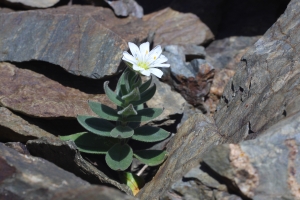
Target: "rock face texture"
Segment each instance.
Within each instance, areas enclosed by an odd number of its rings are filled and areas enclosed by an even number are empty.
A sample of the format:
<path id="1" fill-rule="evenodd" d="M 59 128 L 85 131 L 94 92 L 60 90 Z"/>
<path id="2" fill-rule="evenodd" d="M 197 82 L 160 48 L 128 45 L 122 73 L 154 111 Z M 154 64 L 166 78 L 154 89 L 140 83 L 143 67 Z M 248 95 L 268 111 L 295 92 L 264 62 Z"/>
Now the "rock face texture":
<path id="1" fill-rule="evenodd" d="M 23 5 L 27 7 L 38 8 L 47 8 L 52 6 L 59 2 L 61 0 L 0 0 L 0 4 L 1 3 L 7 4 L 12 6 L 15 5 L 19 5 L 19 4 Z"/>
<path id="2" fill-rule="evenodd" d="M 167 151 L 169 152 L 169 156 L 160 168 L 153 179 L 137 194 L 137 197 L 144 200 L 155 200 L 162 196 L 166 194 L 172 183 L 176 182 L 179 179 L 193 167 L 199 164 L 200 159 L 204 152 L 211 148 L 215 145 L 222 143 L 223 139 L 218 132 L 217 128 L 214 123 L 214 120 L 211 118 L 199 113 L 200 114 L 196 114 L 187 120 L 180 128 L 174 137 L 170 141 L 167 147 Z"/>
<path id="3" fill-rule="evenodd" d="M 269 127 L 293 112 L 296 112 L 300 110 L 299 104 L 295 103 L 299 98 L 300 92 L 299 88 L 300 80 L 300 73 L 299 55 L 300 47 L 296 45 L 300 38 L 300 14 L 299 10 L 300 6 L 300 1 L 291 1 L 285 12 L 271 28 L 266 33 L 262 38 L 257 41 L 243 57 L 238 70 L 232 80 L 227 85 L 214 118 L 221 134 L 230 140 L 227 142 L 236 142 L 254 137 Z"/>
<path id="4" fill-rule="evenodd" d="M 0 107 L 0 140 L 4 142 L 4 141 L 8 142 L 13 141 L 26 142 L 31 139 L 34 139 L 42 137 L 54 137 L 53 135 L 40 128 L 37 126 L 31 124 L 25 120 L 11 112 L 11 111 L 4 107 Z"/>
<path id="5" fill-rule="evenodd" d="M 40 138 L 42 139 L 28 141 L 26 145 L 31 155 L 43 158 L 55 164 L 63 169 L 73 173 L 78 176 L 87 181 L 94 184 L 106 184 L 111 185 L 129 194 L 132 194 L 131 190 L 125 185 L 118 182 L 114 180 L 108 176 L 109 172 L 106 166 L 101 166 L 102 169 L 106 169 L 106 174 L 100 171 L 94 166 L 89 162 L 83 159 L 75 144 L 72 142 L 64 142 L 57 138 L 52 139 L 44 138 Z"/>
<path id="6" fill-rule="evenodd" d="M 118 16 L 126 17 L 130 15 L 138 18 L 142 18 L 143 16 L 143 8 L 134 0 L 118 0 L 114 1 L 106 0 L 104 1 L 109 4 L 114 10 L 114 13 Z"/>
<path id="7" fill-rule="evenodd" d="M 57 199 L 61 200 L 84 199 L 105 199 L 112 200 L 121 199 L 134 200 L 134 198 L 121 193 L 120 191 L 102 186 L 92 186 L 87 182 L 79 178 L 74 175 L 59 168 L 55 165 L 42 159 L 31 156 L 21 154 L 14 150 L 0 143 L 0 164 L 1 168 L 0 173 L 0 199 L 40 199 L 51 200 Z"/>
<path id="8" fill-rule="evenodd" d="M 218 174 L 230 181 L 234 187 L 234 190 L 244 196 L 253 199 L 299 199 L 300 195 L 299 191 L 300 187 L 299 184 L 300 180 L 299 176 L 300 170 L 299 166 L 300 150 L 300 142 L 299 138 L 300 134 L 300 112 L 282 120 L 261 133 L 262 136 L 254 140 L 250 140 L 236 144 L 225 144 L 212 149 L 204 156 L 203 161 Z"/>
<path id="9" fill-rule="evenodd" d="M 143 20 L 148 22 L 152 29 L 155 33 L 154 40 L 154 46 L 158 45 L 158 44 L 163 46 L 172 44 L 178 45 L 183 44 L 195 44 L 199 45 L 213 39 L 213 35 L 209 28 L 203 23 L 202 23 L 198 17 L 192 14 L 184 14 L 173 10 L 169 8 L 167 8 L 160 11 L 144 16 Z"/>
<path id="10" fill-rule="evenodd" d="M 105 103 L 105 104 L 113 107 L 114 106 L 107 98 L 104 94 L 96 95 L 90 95 L 73 88 L 66 87 L 42 75 L 26 69 L 20 69 L 9 63 L 0 63 L 0 82 L 2 87 L 0 89 L 0 104 L 13 110 L 19 112 L 32 116 L 49 118 L 58 117 L 67 117 L 76 118 L 77 114 L 82 114 L 96 116 L 90 109 L 87 103 L 88 99 L 92 100 Z"/>
<path id="11" fill-rule="evenodd" d="M 134 23 L 129 19 L 122 20 L 116 18 L 111 10 L 102 8 L 73 6 L 71 7 L 63 7 L 55 9 L 50 9 L 41 11 L 19 12 L 4 13 L 0 14 L 0 30 L 4 30 L 0 32 L 0 61 L 7 61 L 20 62 L 34 60 L 45 61 L 62 67 L 70 73 L 96 79 L 116 74 L 118 72 L 123 50 L 127 50 L 127 41 L 133 41 L 137 42 L 143 39 L 147 38 L 148 32 L 144 26 L 143 31 L 140 25 L 141 21 Z"/>

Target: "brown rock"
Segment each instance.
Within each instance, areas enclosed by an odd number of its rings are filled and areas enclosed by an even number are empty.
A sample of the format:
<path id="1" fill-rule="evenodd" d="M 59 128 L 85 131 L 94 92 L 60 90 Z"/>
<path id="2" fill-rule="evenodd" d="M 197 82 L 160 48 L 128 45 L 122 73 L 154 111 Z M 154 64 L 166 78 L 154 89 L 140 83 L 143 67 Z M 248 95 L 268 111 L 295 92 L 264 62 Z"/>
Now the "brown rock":
<path id="1" fill-rule="evenodd" d="M 0 89 L 0 104 L 13 110 L 33 116 L 38 117 L 45 117 L 49 118 L 58 117 L 68 117 L 75 118 L 78 114 L 96 116 L 90 109 L 87 102 L 89 99 L 95 101 L 101 102 L 112 107 L 114 106 L 107 98 L 105 94 L 95 95 L 90 95 L 73 88 L 66 87 L 42 75 L 26 69 L 20 69 L 9 63 L 0 63 L 0 82 L 2 87 Z"/>
<path id="2" fill-rule="evenodd" d="M 216 127 L 212 118 L 199 113 L 194 115 L 185 122 L 180 128 L 174 137 L 170 141 L 167 147 L 167 151 L 170 153 L 167 159 L 160 168 L 155 176 L 137 195 L 138 198 L 145 200 L 158 200 L 162 196 L 166 195 L 166 194 L 170 188 L 170 186 L 178 180 L 182 178 L 190 169 L 199 165 L 200 159 L 204 152 L 223 141 L 223 139 L 218 132 L 217 127 Z"/>
<path id="3" fill-rule="evenodd" d="M 16 115 L 6 108 L 2 107 L 0 107 L 0 141 L 5 142 L 11 141 L 25 142 L 31 139 L 36 139 L 42 137 L 56 137 L 51 134 L 38 127 L 27 122 L 27 121 Z"/>
<path id="4" fill-rule="evenodd" d="M 175 11 L 170 8 L 167 8 L 145 16 L 143 18 L 144 21 L 148 22 L 149 26 L 155 31 L 154 46 L 159 45 L 157 44 L 164 46 L 173 44 L 178 45 L 195 44 L 199 45 L 213 39 L 214 36 L 207 26 L 203 23 L 201 21 L 196 15 L 190 13 L 186 14 Z"/>
<path id="5" fill-rule="evenodd" d="M 123 19 L 118 19 L 110 9 L 100 8 L 89 6 L 67 6 L 54 9 L 48 9 L 40 11 L 17 12 L 5 13 L 0 14 L 0 30 L 6 30 L 0 32 L 0 61 L 7 61 L 20 62 L 34 60 L 45 61 L 62 67 L 72 74 L 98 79 L 118 73 L 123 50 L 127 50 L 127 41 L 133 41 L 138 42 L 148 37 L 148 29 L 141 26 L 142 21 L 135 18 Z"/>

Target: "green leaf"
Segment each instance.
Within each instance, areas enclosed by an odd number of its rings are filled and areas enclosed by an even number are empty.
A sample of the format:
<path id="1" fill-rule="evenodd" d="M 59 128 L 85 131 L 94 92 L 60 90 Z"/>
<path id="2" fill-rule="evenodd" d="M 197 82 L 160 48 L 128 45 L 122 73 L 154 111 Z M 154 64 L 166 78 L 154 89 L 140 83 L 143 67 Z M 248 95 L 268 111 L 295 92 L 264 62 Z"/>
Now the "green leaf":
<path id="1" fill-rule="evenodd" d="M 136 76 L 138 76 L 136 81 L 132 84 L 131 83 L 131 88 L 140 87 L 142 83 L 142 80 L 140 76 L 138 75 Z"/>
<path id="2" fill-rule="evenodd" d="M 125 77 L 126 72 L 129 72 L 127 71 L 131 69 L 127 68 L 126 68 L 120 77 L 117 84 L 116 89 L 116 94 L 120 96 L 121 96 L 121 86 L 124 85 L 125 85 L 124 77 Z"/>
<path id="3" fill-rule="evenodd" d="M 110 89 L 108 85 L 109 83 L 109 81 L 106 81 L 104 84 L 104 89 L 106 94 L 111 101 L 115 104 L 119 106 L 122 106 L 124 102 L 122 100 L 117 94 Z"/>
<path id="4" fill-rule="evenodd" d="M 127 102 L 137 101 L 140 100 L 140 94 L 138 88 L 134 88 L 129 94 L 122 96 L 122 100 L 125 100 Z M 137 103 L 136 105 L 138 105 Z"/>
<path id="5" fill-rule="evenodd" d="M 134 132 L 134 130 L 128 126 L 124 126 L 120 125 L 120 126 L 115 127 L 110 133 L 111 136 L 115 138 L 129 138 L 133 136 Z"/>
<path id="6" fill-rule="evenodd" d="M 77 118 L 78 122 L 87 130 L 97 135 L 103 136 L 110 137 L 110 133 L 113 128 L 115 127 L 113 124 L 106 120 L 100 118 L 88 116 L 78 115 Z"/>
<path id="7" fill-rule="evenodd" d="M 162 150 L 143 150 L 139 151 L 135 151 L 134 156 L 140 161 L 145 164 L 149 166 L 155 166 L 160 164 L 165 160 L 167 156 L 167 152 Z"/>
<path id="8" fill-rule="evenodd" d="M 163 140 L 167 138 L 167 137 L 171 134 L 163 129 L 156 127 L 147 126 L 143 126 L 138 128 L 137 127 L 134 131 L 134 136 L 133 134 L 132 139 L 139 141 L 146 142 L 155 142 Z"/>
<path id="9" fill-rule="evenodd" d="M 137 105 L 142 104 L 146 102 L 151 99 L 154 95 L 156 91 L 156 85 L 154 84 L 153 86 L 144 92 L 140 95 L 140 100 L 132 102 L 133 105 Z"/>
<path id="10" fill-rule="evenodd" d="M 152 76 L 151 75 L 149 80 L 148 80 L 139 87 L 140 94 L 141 93 L 142 93 L 148 89 L 148 88 L 151 84 L 152 80 Z"/>
<path id="11" fill-rule="evenodd" d="M 112 138 L 103 137 L 96 135 L 92 133 L 84 132 L 80 132 L 82 133 L 78 133 L 66 136 L 60 136 L 60 139 L 64 141 L 74 141 L 75 144 L 80 152 L 88 153 L 93 154 L 106 154 L 109 149 L 119 141 L 118 139 Z"/>
<path id="12" fill-rule="evenodd" d="M 110 149 L 108 151 L 105 158 L 107 165 L 112 169 L 118 171 L 123 171 L 127 169 L 131 164 L 133 159 L 133 152 L 131 148 L 128 144 L 118 144 L 120 143 L 116 144 Z"/>
<path id="13" fill-rule="evenodd" d="M 153 119 L 160 115 L 163 111 L 163 109 L 159 108 L 144 108 L 146 109 L 139 110 L 137 111 L 137 115 L 128 116 L 125 120 L 128 122 L 139 122 L 148 121 Z"/>
<path id="14" fill-rule="evenodd" d="M 129 186 L 132 191 L 134 196 L 138 193 L 141 188 L 145 185 L 145 182 L 143 178 L 136 175 L 132 173 L 128 172 L 122 172 L 124 173 L 120 173 L 120 178 L 121 182 Z"/>
<path id="15" fill-rule="evenodd" d="M 127 72 L 124 77 L 124 81 L 126 90 L 129 91 L 131 90 L 130 86 L 130 82 L 128 81 L 133 77 L 130 77 L 131 71 L 130 73 L 131 70 Z"/>
<path id="16" fill-rule="evenodd" d="M 96 102 L 88 101 L 89 105 L 92 111 L 102 118 L 106 119 L 107 120 L 116 121 L 120 120 L 120 116 L 118 115 L 117 111 L 103 104 Z"/>
<path id="17" fill-rule="evenodd" d="M 132 115 L 137 115 L 137 112 L 134 108 L 132 104 L 129 104 L 127 107 L 122 110 L 121 110 L 117 112 L 118 114 L 123 116 L 126 117 Z"/>

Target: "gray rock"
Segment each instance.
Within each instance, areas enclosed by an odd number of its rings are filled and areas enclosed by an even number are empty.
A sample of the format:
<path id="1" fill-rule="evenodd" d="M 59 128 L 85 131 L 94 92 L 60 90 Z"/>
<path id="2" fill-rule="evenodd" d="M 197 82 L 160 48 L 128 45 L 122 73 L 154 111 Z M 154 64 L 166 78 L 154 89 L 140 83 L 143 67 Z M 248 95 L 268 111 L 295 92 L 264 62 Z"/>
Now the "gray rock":
<path id="1" fill-rule="evenodd" d="M 28 155 L 23 155 L 1 143 L 0 144 L 0 175 L 1 179 L 0 186 L 0 199 L 20 199 L 55 200 L 64 200 L 87 199 L 91 199 L 100 200 L 104 199 L 109 200 L 134 200 L 134 198 L 114 189 L 103 186 L 92 186 L 87 182 L 77 177 L 73 174 L 63 170 L 55 165 L 45 160 Z"/>
<path id="2" fill-rule="evenodd" d="M 167 147 L 167 151 L 170 153 L 167 159 L 160 168 L 153 179 L 137 194 L 137 197 L 144 200 L 151 200 L 166 196 L 172 184 L 173 184 L 183 177 L 188 171 L 194 167 L 198 166 L 201 158 L 204 152 L 211 148 L 215 145 L 222 143 L 224 139 L 220 136 L 212 118 L 201 114 L 196 114 L 190 118 L 182 125 L 178 131 L 170 141 Z"/>
<path id="3" fill-rule="evenodd" d="M 16 6 L 22 5 L 28 8 L 48 8 L 53 6 L 61 0 L 0 0 L 0 3 L 3 3 L 13 7 Z"/>
<path id="4" fill-rule="evenodd" d="M 300 179 L 299 175 L 300 141 L 300 112 L 295 114 L 280 121 L 263 132 L 257 139 L 245 141 L 238 144 L 225 144 L 212 149 L 204 155 L 203 160 L 207 165 L 217 173 L 231 182 L 235 192 L 252 199 L 300 199 L 299 186 Z"/>
<path id="5" fill-rule="evenodd" d="M 119 70 L 123 50 L 127 50 L 127 41 L 133 41 L 138 42 L 148 37 L 148 30 L 145 26 L 141 27 L 142 21 L 135 18 L 121 19 L 116 18 L 114 14 L 110 9 L 88 6 L 67 6 L 54 9 L 38 10 L 37 11 L 0 13 L 0 30 L 6 30 L 0 32 L 0 61 L 6 61 L 21 62 L 33 60 L 45 61 L 62 67 L 70 73 L 96 79 L 117 74 Z"/>
<path id="6" fill-rule="evenodd" d="M 23 143 L 17 142 L 8 142 L 4 144 L 6 145 L 6 146 L 11 148 L 22 154 L 26 155 L 30 155 L 30 154 L 26 147 Z"/>
<path id="7" fill-rule="evenodd" d="M 133 194 L 132 193 L 128 186 L 119 183 L 108 176 L 94 166 L 89 162 L 83 159 L 76 146 L 73 142 L 65 142 L 58 139 L 54 139 L 40 138 L 42 139 L 27 141 L 26 145 L 31 155 L 43 158 L 55 164 L 63 169 L 73 173 L 78 176 L 87 181 L 94 184 L 108 184 L 113 186 L 129 194 Z"/>
<path id="8" fill-rule="evenodd" d="M 37 126 L 31 124 L 27 121 L 20 117 L 16 115 L 6 108 L 2 107 L 0 107 L 0 141 L 3 142 L 11 142 L 15 141 L 22 142 L 27 142 L 28 140 L 35 139 L 42 137 L 49 137 L 51 138 L 56 137 L 55 136 L 42 129 Z"/>
<path id="9" fill-rule="evenodd" d="M 143 16 L 143 8 L 134 0 L 115 0 L 113 1 L 109 0 L 105 0 L 114 10 L 115 14 L 118 16 L 126 17 L 130 15 L 138 18 L 142 18 Z"/>
<path id="10" fill-rule="evenodd" d="M 300 38 L 300 2 L 293 0 L 288 6 L 286 11 L 270 29 L 266 33 L 262 38 L 257 41 L 243 57 L 238 69 L 233 79 L 227 85 L 214 117 L 221 134 L 231 140 L 227 141 L 235 143 L 245 139 L 254 138 L 262 132 L 288 115 L 286 107 L 291 112 L 300 109 L 298 104 L 294 102 L 299 99 L 300 93 L 298 86 L 300 83 L 300 65 L 298 64 L 300 47 L 295 45 Z"/>

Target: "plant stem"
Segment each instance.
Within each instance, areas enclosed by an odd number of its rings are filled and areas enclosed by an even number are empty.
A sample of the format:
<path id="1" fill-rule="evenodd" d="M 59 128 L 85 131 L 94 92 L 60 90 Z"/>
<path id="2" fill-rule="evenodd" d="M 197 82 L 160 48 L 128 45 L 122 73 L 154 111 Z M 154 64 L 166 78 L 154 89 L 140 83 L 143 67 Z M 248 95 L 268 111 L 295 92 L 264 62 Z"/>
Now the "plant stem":
<path id="1" fill-rule="evenodd" d="M 148 166 L 149 165 L 144 165 L 136 175 L 139 176 L 143 173 Z"/>

